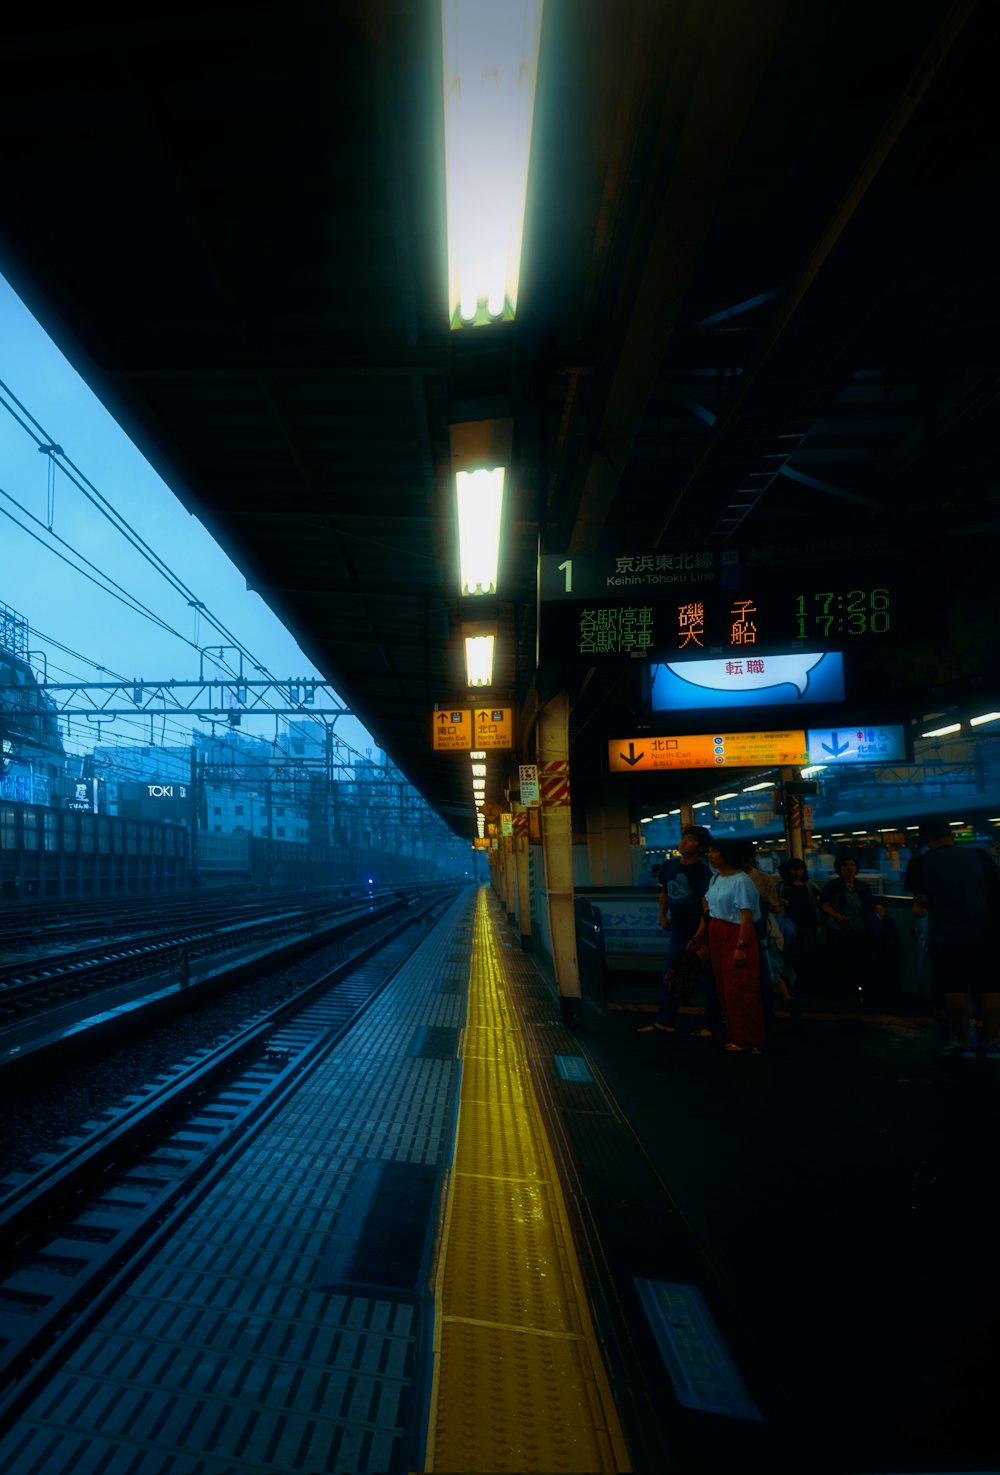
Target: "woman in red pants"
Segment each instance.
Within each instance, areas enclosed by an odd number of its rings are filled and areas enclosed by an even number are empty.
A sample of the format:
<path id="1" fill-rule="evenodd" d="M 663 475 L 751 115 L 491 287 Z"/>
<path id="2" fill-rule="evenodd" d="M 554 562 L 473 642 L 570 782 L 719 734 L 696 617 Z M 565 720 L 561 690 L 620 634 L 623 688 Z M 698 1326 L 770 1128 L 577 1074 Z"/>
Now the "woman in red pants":
<path id="1" fill-rule="evenodd" d="M 759 892 L 743 869 L 753 851 L 750 842 L 734 838 L 712 839 L 707 856 L 714 873 L 705 900 L 705 915 L 695 939 L 706 932 L 712 968 L 729 1038 L 725 1048 L 729 1052 L 758 1054 L 765 1041 L 765 1024 L 761 998 L 759 948 L 754 924 L 760 912 Z"/>

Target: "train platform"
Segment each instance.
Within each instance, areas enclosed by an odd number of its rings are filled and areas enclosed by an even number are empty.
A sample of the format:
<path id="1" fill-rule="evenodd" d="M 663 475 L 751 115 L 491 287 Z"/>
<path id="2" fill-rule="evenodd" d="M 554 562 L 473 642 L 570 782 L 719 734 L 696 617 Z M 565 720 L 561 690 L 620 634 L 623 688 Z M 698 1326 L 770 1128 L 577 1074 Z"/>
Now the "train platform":
<path id="1" fill-rule="evenodd" d="M 139 1276 L 82 1333 L 67 1362 L 0 1437 L 4 1475 L 320 1475 L 335 1471 L 911 1471 L 996 1469 L 992 1391 L 994 1304 L 989 1279 L 994 1171 L 990 1149 L 1000 1069 L 992 1060 L 944 1060 L 928 1025 L 899 1018 L 779 1021 L 762 1057 L 724 1055 L 711 1040 L 635 1033 L 635 1014 L 612 1015 L 601 1034 L 566 1027 L 545 968 L 522 951 L 495 896 L 486 888 L 462 895 L 306 1085 L 156 1247 Z"/>

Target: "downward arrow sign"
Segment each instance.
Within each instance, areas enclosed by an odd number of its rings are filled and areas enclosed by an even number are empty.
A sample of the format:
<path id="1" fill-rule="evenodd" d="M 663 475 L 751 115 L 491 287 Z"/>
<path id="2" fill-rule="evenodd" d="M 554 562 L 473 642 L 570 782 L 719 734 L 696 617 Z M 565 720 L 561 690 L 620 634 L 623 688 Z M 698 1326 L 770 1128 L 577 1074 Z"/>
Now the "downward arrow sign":
<path id="1" fill-rule="evenodd" d="M 850 745 L 849 739 L 840 744 L 838 740 L 840 735 L 836 732 L 831 732 L 832 745 L 824 742 L 821 746 L 828 754 L 834 757 L 838 757 L 849 749 Z"/>
<path id="2" fill-rule="evenodd" d="M 629 746 L 628 757 L 623 753 L 619 754 L 620 758 L 625 762 L 632 766 L 641 761 L 645 755 L 642 753 L 635 755 L 634 748 L 634 743 L 630 741 Z"/>

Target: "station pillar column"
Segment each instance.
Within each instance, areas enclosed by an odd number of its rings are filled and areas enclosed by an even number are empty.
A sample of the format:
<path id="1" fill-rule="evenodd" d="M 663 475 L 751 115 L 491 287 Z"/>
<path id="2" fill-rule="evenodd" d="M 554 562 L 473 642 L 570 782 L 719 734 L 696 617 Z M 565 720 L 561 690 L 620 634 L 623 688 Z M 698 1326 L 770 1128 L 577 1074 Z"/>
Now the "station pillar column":
<path id="1" fill-rule="evenodd" d="M 694 807 L 691 801 L 686 800 L 681 802 L 679 818 L 681 830 L 696 823 Z"/>
<path id="2" fill-rule="evenodd" d="M 516 897 L 516 859 L 514 848 L 513 836 L 502 836 L 501 843 L 503 854 L 505 888 L 504 893 L 505 908 L 509 921 L 513 922 L 515 917 Z"/>
<path id="3" fill-rule="evenodd" d="M 529 827 L 528 810 L 516 801 L 513 805 L 513 854 L 516 884 L 516 917 L 522 950 L 531 952 L 532 946 L 530 866 Z"/>
<path id="4" fill-rule="evenodd" d="M 786 793 L 786 784 L 796 782 L 801 778 L 800 770 L 793 766 L 782 766 L 779 771 L 787 845 L 788 859 L 805 860 L 805 843 L 803 825 L 803 803 L 800 796 Z"/>
<path id="5" fill-rule="evenodd" d="M 542 844 L 549 924 L 553 959 L 564 1022 L 577 1022 L 581 1016 L 581 991 L 575 932 L 569 762 L 569 693 L 561 692 L 551 698 L 540 713 L 537 724 L 537 754 L 540 787 Z"/>
<path id="6" fill-rule="evenodd" d="M 600 794 L 587 810 L 587 843 L 592 885 L 631 886 L 633 882 L 631 835 L 627 795 L 627 782 L 622 778 L 611 777 L 605 782 Z"/>

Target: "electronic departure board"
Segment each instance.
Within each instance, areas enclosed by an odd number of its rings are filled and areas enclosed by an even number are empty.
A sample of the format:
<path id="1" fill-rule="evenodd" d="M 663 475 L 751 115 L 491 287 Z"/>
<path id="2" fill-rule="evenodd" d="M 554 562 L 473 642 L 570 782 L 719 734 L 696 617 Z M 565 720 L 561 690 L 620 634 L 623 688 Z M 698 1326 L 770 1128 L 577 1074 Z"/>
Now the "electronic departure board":
<path id="1" fill-rule="evenodd" d="M 770 562 L 748 567 L 745 561 L 722 562 L 724 551 L 678 554 L 674 564 L 657 565 L 671 555 L 649 555 L 629 560 L 608 560 L 602 555 L 563 559 L 541 558 L 539 652 L 542 665 L 576 660 L 598 664 L 645 657 L 667 662 L 724 657 L 747 658 L 808 650 L 886 650 L 919 636 L 919 608 L 912 584 L 881 569 L 862 566 L 858 559 L 808 560 L 785 567 Z"/>

